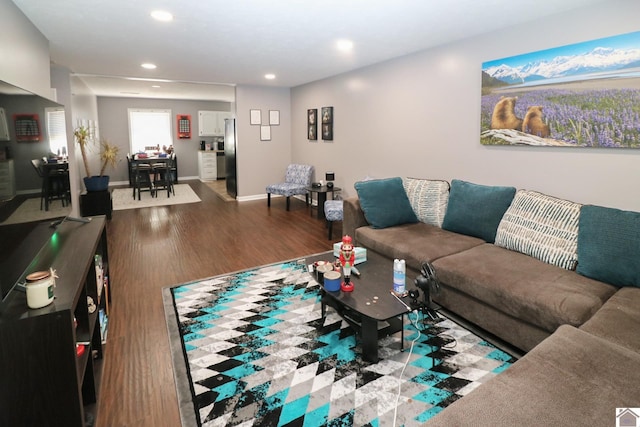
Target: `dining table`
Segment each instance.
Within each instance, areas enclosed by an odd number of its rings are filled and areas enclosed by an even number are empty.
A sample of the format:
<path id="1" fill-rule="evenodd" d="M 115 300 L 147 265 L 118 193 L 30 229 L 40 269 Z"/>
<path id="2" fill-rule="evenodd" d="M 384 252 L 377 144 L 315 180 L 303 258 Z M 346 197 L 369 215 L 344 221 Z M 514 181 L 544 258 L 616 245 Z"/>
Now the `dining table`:
<path id="1" fill-rule="evenodd" d="M 154 164 L 167 162 L 170 158 L 170 154 L 161 153 L 156 155 L 142 155 L 138 154 L 134 155 L 129 158 L 129 165 L 128 169 L 129 179 L 129 183 L 130 187 L 134 187 L 133 173 L 135 164 L 148 164 L 153 167 Z M 172 168 L 174 171 L 173 183 L 177 183 L 178 179 L 177 168 L 177 156 L 174 155 Z"/>

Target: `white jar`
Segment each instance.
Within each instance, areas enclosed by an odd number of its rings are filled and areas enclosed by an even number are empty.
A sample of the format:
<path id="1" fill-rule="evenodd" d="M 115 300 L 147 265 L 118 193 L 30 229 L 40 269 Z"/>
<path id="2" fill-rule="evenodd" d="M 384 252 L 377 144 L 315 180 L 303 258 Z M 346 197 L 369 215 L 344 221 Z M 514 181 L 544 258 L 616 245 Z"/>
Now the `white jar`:
<path id="1" fill-rule="evenodd" d="M 32 309 L 36 309 L 44 307 L 48 305 L 53 301 L 54 297 L 55 277 L 52 271 L 40 271 L 29 274 L 26 278 L 26 289 L 27 305 Z"/>

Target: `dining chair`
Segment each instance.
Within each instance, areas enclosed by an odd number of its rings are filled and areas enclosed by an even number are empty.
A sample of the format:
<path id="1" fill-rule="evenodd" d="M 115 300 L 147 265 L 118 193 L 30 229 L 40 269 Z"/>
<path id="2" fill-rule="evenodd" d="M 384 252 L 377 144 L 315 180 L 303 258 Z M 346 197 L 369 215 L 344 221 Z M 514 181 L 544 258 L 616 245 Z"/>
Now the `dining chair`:
<path id="1" fill-rule="evenodd" d="M 152 178 L 152 168 L 150 164 L 136 161 L 132 162 L 134 181 L 133 197 L 135 200 L 137 192 L 137 199 L 141 201 L 141 192 L 145 191 L 149 191 L 152 197 L 156 196 L 155 195 Z"/>
<path id="2" fill-rule="evenodd" d="M 133 174 L 134 174 L 132 162 L 131 153 L 127 153 L 126 157 L 127 161 L 128 174 L 129 184 L 130 187 L 134 187 L 134 183 Z"/>
<path id="3" fill-rule="evenodd" d="M 71 203 L 70 196 L 70 190 L 68 169 L 64 168 L 45 168 L 43 159 L 32 159 L 31 164 L 41 180 L 41 186 L 40 209 L 47 211 L 50 203 L 54 200 L 61 200 L 62 206 L 66 206 Z"/>
<path id="4" fill-rule="evenodd" d="M 171 194 L 175 195 L 175 192 L 173 182 L 173 175 L 174 153 L 168 155 L 165 161 L 156 163 L 153 165 L 154 177 L 154 185 L 156 197 L 159 189 L 166 189 L 168 198 Z"/>

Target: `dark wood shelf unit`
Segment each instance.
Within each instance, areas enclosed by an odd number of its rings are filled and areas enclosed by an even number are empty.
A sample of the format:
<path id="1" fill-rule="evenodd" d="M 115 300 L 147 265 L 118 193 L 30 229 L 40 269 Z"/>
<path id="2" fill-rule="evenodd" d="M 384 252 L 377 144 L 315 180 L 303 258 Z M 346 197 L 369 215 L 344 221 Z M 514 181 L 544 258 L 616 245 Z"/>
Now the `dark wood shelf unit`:
<path id="1" fill-rule="evenodd" d="M 86 223 L 66 221 L 59 225 L 56 231 L 32 261 L 26 273 L 53 268 L 57 275 L 54 301 L 48 306 L 38 309 L 28 309 L 25 293 L 15 288 L 0 307 L 0 408 L 0 425 L 27 425 L 77 427 L 85 427 L 85 412 L 97 406 L 98 393 L 95 376 L 101 374 L 94 368 L 94 359 L 102 358 L 103 353 L 98 311 L 107 303 L 106 298 L 99 304 L 95 264 L 95 255 L 101 255 L 103 262 L 104 276 L 108 277 L 108 252 L 105 216 L 99 216 Z M 98 306 L 94 313 L 89 313 L 86 296 L 91 296 Z M 84 353 L 80 356 L 76 355 L 76 343 L 87 343 Z M 78 324 L 74 328 L 74 318 Z"/>
<path id="2" fill-rule="evenodd" d="M 111 220 L 113 207 L 112 203 L 111 192 L 109 189 L 104 191 L 87 192 L 80 194 L 80 207 L 81 215 L 85 217 L 97 215 L 106 215 L 107 219 Z"/>

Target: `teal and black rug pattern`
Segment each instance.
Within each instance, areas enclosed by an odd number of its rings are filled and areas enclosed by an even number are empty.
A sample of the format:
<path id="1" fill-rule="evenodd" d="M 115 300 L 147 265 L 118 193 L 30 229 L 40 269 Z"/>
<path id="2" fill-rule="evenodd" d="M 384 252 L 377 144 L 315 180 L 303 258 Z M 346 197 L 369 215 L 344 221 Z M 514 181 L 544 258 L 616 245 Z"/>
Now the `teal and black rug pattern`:
<path id="1" fill-rule="evenodd" d="M 379 350 L 380 361 L 374 364 L 361 360 L 358 336 L 330 307 L 324 322 L 321 318 L 319 286 L 302 261 L 291 261 L 233 274 L 212 278 L 165 289 L 165 305 L 174 355 L 174 368 L 180 403 L 183 427 L 198 426 L 415 426 L 420 425 L 450 404 L 509 367 L 514 358 L 447 319 L 427 324 L 415 314 L 405 317 L 405 352 L 400 352 L 400 333 L 381 339 Z"/>

